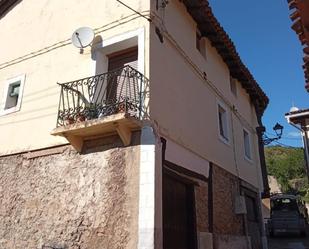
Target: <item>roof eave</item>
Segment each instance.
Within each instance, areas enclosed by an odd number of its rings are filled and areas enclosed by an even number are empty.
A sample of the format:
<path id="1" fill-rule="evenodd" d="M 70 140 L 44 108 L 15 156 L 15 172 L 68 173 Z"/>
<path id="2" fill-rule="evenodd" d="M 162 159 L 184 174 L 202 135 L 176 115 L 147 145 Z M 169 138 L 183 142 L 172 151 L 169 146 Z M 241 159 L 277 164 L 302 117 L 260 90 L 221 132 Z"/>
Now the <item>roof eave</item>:
<path id="1" fill-rule="evenodd" d="M 17 3 L 21 1 L 22 0 L 0 0 L 0 18 L 8 12 L 11 8 L 12 7 Z"/>
<path id="2" fill-rule="evenodd" d="M 308 92 L 309 92 L 309 1 L 307 0 L 288 0 L 290 10 L 294 11 L 290 14 L 290 19 L 293 21 L 292 28 L 298 36 L 302 46 L 303 46 L 303 51 L 304 55 L 303 60 L 304 62 L 303 67 L 305 79 L 305 87 Z"/>
<path id="3" fill-rule="evenodd" d="M 255 80 L 252 75 L 247 68 L 243 63 L 233 43 L 225 31 L 221 26 L 216 18 L 213 14 L 210 6 L 208 0 L 183 0 L 187 10 L 196 22 L 201 33 L 201 34 L 209 39 L 211 43 L 217 50 L 230 70 L 231 76 L 239 80 L 245 90 L 246 90 L 255 106 L 256 110 L 259 115 L 262 115 L 266 108 L 269 102 L 268 98 Z"/>

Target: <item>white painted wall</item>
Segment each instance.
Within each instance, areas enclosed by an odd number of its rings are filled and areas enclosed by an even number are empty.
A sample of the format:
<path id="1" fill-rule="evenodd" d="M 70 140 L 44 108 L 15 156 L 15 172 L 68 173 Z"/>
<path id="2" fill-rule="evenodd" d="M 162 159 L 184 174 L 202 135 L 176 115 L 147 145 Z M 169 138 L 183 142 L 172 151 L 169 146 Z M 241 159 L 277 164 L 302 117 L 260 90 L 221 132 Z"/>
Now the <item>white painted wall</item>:
<path id="1" fill-rule="evenodd" d="M 88 0 L 84 1 L 69 0 L 65 1 L 57 0 L 49 1 L 23 0 L 4 16 L 0 20 L 0 35 L 1 39 L 0 54 L 0 105 L 4 103 L 3 93 L 5 89 L 6 80 L 22 74 L 26 77 L 20 111 L 0 117 L 0 155 L 47 147 L 67 143 L 64 139 L 50 135 L 51 130 L 55 128 L 59 101 L 60 87 L 56 84 L 94 75 L 96 71 L 96 58 L 103 63 L 104 57 L 95 56 L 95 50 L 85 49 L 84 54 L 80 54 L 79 50 L 69 43 L 73 31 L 82 26 L 88 26 L 95 30 L 97 39 L 100 35 L 103 39 L 103 46 L 110 45 L 129 34 L 135 34 L 139 45 L 139 69 L 147 75 L 149 70 L 148 66 L 149 22 L 115 1 L 92 1 Z M 144 14 L 149 14 L 149 1 L 135 1 L 131 0 L 125 3 Z"/>
<path id="2" fill-rule="evenodd" d="M 160 133 L 174 141 L 179 145 L 189 149 L 205 160 L 213 162 L 257 187 L 261 187 L 260 168 L 258 153 L 257 138 L 255 129 L 258 125 L 253 105 L 251 103 L 249 96 L 239 83 L 237 84 L 238 92 L 237 98 L 231 93 L 229 79 L 229 69 L 210 42 L 206 38 L 206 60 L 195 47 L 196 24 L 182 3 L 176 0 L 171 0 L 165 10 L 164 18 L 160 19 L 160 12 L 157 12 L 156 22 L 164 34 L 164 43 L 160 43 L 153 26 L 151 26 L 150 43 L 150 76 L 151 80 L 150 91 L 150 116 L 159 126 Z M 231 134 L 229 143 L 225 143 L 220 140 L 218 129 L 217 106 L 218 101 L 223 103 L 227 106 L 230 117 L 229 128 Z M 246 160 L 244 156 L 243 133 L 243 127 L 251 132 L 252 157 L 251 161 Z M 203 79 L 203 71 L 207 74 L 208 82 Z"/>
<path id="3" fill-rule="evenodd" d="M 0 128 L 1 132 L 0 155 L 57 145 L 65 143 L 64 139 L 48 135 L 56 125 L 56 121 L 60 89 L 56 83 L 70 81 L 98 73 L 97 60 L 104 65 L 104 49 L 115 41 L 119 41 L 125 36 L 137 32 L 139 48 L 139 68 L 151 81 L 150 97 L 151 119 L 159 124 L 159 132 L 179 145 L 192 151 L 204 160 L 214 162 L 234 174 L 255 185 L 259 185 L 259 166 L 256 134 L 255 129 L 257 122 L 253 107 L 246 92 L 238 85 L 238 98 L 232 95 L 229 84 L 229 70 L 217 52 L 206 39 L 206 60 L 195 47 L 195 31 L 196 25 L 182 3 L 176 0 L 171 0 L 165 10 L 164 27 L 158 17 L 154 17 L 152 24 L 115 1 L 49 1 L 23 0 L 18 4 L 0 20 L 0 36 L 6 38 L 1 40 L 0 55 L 0 97 L 5 90 L 5 80 L 21 74 L 26 74 L 23 97 L 20 111 L 0 117 Z M 70 44 L 70 38 L 73 31 L 80 26 L 88 26 L 94 29 L 97 36 L 103 37 L 103 44 L 97 43 L 94 50 L 86 49 L 84 54 L 79 54 L 79 50 Z M 219 138 L 216 112 L 218 99 L 228 105 L 231 116 L 229 128 L 235 130 L 229 144 L 223 143 Z M 252 132 L 252 151 L 255 152 L 251 162 L 244 159 L 242 135 L 242 126 Z M 150 3 L 154 11 L 154 1 L 137 1 L 129 0 L 127 4 L 144 14 L 149 13 Z M 167 31 L 162 45 L 155 32 L 155 25 Z M 206 72 L 208 79 L 212 86 L 200 77 L 202 72 Z M 160 16 L 161 12 L 152 12 Z"/>
<path id="4" fill-rule="evenodd" d="M 155 153 L 156 145 L 157 141 L 152 129 L 150 126 L 145 126 L 142 130 L 141 138 L 140 167 L 140 183 L 139 206 L 139 218 L 138 237 L 138 249 L 150 249 L 154 248 L 155 242 L 155 175 L 156 177 L 155 168 Z"/>

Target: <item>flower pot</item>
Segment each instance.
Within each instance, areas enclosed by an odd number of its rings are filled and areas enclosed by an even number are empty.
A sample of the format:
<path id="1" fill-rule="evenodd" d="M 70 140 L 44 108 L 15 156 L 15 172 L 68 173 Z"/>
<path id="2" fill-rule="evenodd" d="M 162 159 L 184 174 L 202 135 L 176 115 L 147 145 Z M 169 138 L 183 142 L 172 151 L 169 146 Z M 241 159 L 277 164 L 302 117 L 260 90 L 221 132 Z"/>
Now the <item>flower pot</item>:
<path id="1" fill-rule="evenodd" d="M 73 117 L 68 117 L 64 119 L 64 125 L 69 125 L 75 123 L 75 121 Z"/>
<path id="2" fill-rule="evenodd" d="M 76 121 L 78 122 L 82 122 L 86 120 L 86 118 L 84 114 L 77 114 L 76 117 Z"/>

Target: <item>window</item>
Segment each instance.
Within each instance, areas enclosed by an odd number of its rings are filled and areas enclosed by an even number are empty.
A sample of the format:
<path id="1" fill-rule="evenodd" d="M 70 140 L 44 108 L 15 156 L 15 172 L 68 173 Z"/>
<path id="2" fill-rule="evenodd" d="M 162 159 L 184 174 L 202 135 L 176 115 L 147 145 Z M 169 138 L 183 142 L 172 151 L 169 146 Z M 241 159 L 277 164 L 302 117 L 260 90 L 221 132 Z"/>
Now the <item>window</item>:
<path id="1" fill-rule="evenodd" d="M 230 78 L 230 87 L 231 91 L 236 98 L 237 96 L 237 82 L 235 78 L 231 77 Z"/>
<path id="2" fill-rule="evenodd" d="M 220 136 L 224 141 L 228 141 L 228 121 L 227 112 L 225 108 L 222 105 L 218 104 L 218 113 L 219 131 Z"/>
<path id="3" fill-rule="evenodd" d="M 200 33 L 198 32 L 196 32 L 196 49 L 199 51 L 201 51 L 201 42 L 200 42 L 202 38 Z"/>
<path id="4" fill-rule="evenodd" d="M 206 48 L 205 37 L 204 39 L 198 30 L 196 33 L 196 48 L 201 54 L 205 59 L 206 57 Z"/>
<path id="5" fill-rule="evenodd" d="M 244 147 L 245 157 L 246 158 L 250 160 L 251 160 L 251 150 L 250 141 L 250 137 L 249 133 L 245 130 L 243 130 L 244 143 Z"/>
<path id="6" fill-rule="evenodd" d="M 20 110 L 22 96 L 24 80 L 25 80 L 25 75 L 23 75 L 7 80 L 4 90 L 4 94 L 3 97 L 1 110 L 0 114 L 3 115 L 18 111 Z"/>

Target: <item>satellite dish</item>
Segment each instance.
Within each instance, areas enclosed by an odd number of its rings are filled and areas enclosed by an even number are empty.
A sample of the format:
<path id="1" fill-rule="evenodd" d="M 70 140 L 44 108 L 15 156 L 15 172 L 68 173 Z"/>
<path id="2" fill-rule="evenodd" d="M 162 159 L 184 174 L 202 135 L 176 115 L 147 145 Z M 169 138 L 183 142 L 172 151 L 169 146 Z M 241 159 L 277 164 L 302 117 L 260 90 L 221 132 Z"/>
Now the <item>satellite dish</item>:
<path id="1" fill-rule="evenodd" d="M 73 32 L 71 40 L 72 40 L 72 44 L 76 47 L 81 49 L 81 54 L 83 51 L 83 49 L 91 44 L 93 40 L 95 35 L 93 30 L 91 28 L 87 27 L 82 27 L 80 28 L 79 28 Z"/>

